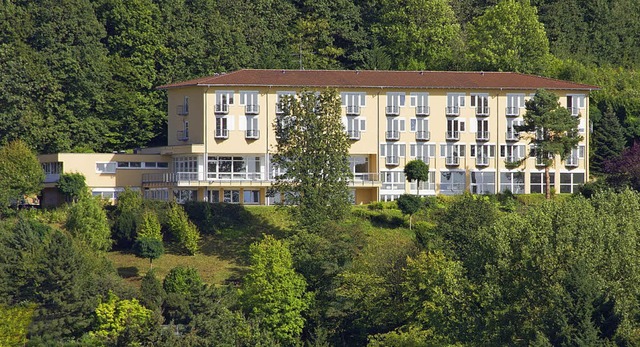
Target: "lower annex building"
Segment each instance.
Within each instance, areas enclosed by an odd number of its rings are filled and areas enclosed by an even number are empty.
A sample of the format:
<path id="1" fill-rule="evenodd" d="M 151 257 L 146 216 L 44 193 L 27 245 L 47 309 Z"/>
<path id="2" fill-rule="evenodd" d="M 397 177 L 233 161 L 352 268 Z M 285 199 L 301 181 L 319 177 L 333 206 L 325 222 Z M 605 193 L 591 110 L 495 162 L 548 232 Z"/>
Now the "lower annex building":
<path id="1" fill-rule="evenodd" d="M 431 178 L 420 186 L 420 195 L 473 193 L 478 194 L 502 192 L 508 190 L 514 193 L 542 193 L 544 189 L 544 168 L 529 145 L 513 127 L 523 122 L 525 103 L 541 87 L 559 95 L 560 104 L 580 119 L 579 130 L 584 139 L 565 161 L 556 158 L 551 169 L 551 186 L 559 193 L 572 193 L 589 178 L 589 93 L 599 87 L 517 73 L 496 72 L 277 70 L 241 70 L 162 86 L 168 92 L 168 146 L 139 149 L 133 154 L 115 153 L 90 154 L 62 153 L 38 156 L 47 175 L 41 200 L 44 206 L 62 202 L 55 186 L 61 172 L 83 173 L 93 194 L 112 200 L 126 187 L 141 190 L 145 198 L 183 202 L 191 200 L 249 204 L 270 204 L 278 202 L 278 197 L 268 197 L 266 192 L 278 170 L 270 164 L 270 157 L 276 143 L 274 125 L 281 113 L 278 102 L 282 96 L 295 94 L 303 89 L 320 90 L 329 87 L 337 89 L 341 96 L 345 132 L 351 141 L 350 162 L 353 178 L 350 184 L 355 204 L 394 199 L 403 193 L 416 192 L 415 183 L 407 183 L 403 171 L 405 163 L 417 159 L 429 164 Z M 521 165 L 515 167 L 509 164 L 520 161 Z"/>

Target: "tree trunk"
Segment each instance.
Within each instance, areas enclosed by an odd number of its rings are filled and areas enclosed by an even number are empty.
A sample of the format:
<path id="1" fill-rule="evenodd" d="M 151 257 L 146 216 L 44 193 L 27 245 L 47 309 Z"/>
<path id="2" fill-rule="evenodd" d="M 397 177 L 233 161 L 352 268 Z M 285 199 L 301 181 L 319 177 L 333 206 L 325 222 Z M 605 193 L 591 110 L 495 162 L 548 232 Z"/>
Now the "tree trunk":
<path id="1" fill-rule="evenodd" d="M 412 215 L 410 215 L 410 230 L 412 230 Z"/>
<path id="2" fill-rule="evenodd" d="M 150 259 L 150 269 L 154 268 L 153 267 L 152 263 L 153 259 L 152 258 L 148 258 Z"/>
<path id="3" fill-rule="evenodd" d="M 420 182 L 421 181 L 417 180 L 417 194 L 419 197 L 419 186 Z"/>
<path id="4" fill-rule="evenodd" d="M 551 197 L 550 184 L 550 172 L 549 166 L 545 166 L 545 180 L 546 194 L 546 198 L 548 201 Z"/>

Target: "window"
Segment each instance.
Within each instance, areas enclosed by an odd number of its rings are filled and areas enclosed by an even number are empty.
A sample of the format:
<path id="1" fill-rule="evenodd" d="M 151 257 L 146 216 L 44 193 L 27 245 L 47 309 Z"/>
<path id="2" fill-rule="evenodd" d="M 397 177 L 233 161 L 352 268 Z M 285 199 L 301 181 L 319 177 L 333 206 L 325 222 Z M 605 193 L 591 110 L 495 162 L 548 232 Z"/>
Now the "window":
<path id="1" fill-rule="evenodd" d="M 533 172 L 535 173 L 530 173 L 530 193 L 546 193 L 546 188 L 545 173 L 543 172 L 537 173 Z M 550 179 L 550 187 L 554 188 L 555 184 L 555 173 L 549 173 Z"/>
<path id="2" fill-rule="evenodd" d="M 475 109 L 476 115 L 485 116 L 489 115 L 489 98 L 488 94 L 471 94 L 470 106 Z"/>
<path id="3" fill-rule="evenodd" d="M 244 118 L 240 118 L 241 122 L 243 120 L 245 121 L 240 124 L 240 130 L 245 130 L 245 137 L 249 139 L 255 139 L 259 138 L 259 129 L 258 116 L 247 116 Z"/>
<path id="4" fill-rule="evenodd" d="M 216 156 L 208 156 L 208 167 L 207 178 L 210 180 L 218 179 L 225 180 L 262 180 L 262 162 L 261 157 L 254 156 L 246 157 Z"/>
<path id="5" fill-rule="evenodd" d="M 106 200 L 117 200 L 119 194 L 124 191 L 124 188 L 121 188 L 118 187 L 114 188 L 94 188 L 91 190 L 92 194 L 92 196 L 96 196 Z"/>
<path id="6" fill-rule="evenodd" d="M 240 203 L 240 190 L 225 190 L 227 189 L 223 190 L 223 202 L 226 203 Z"/>
<path id="7" fill-rule="evenodd" d="M 220 191 L 218 190 L 208 190 L 207 193 L 208 202 L 213 203 L 219 203 L 220 201 Z"/>
<path id="8" fill-rule="evenodd" d="M 577 167 L 579 164 L 579 159 L 583 159 L 585 154 L 585 145 L 581 145 L 576 148 L 572 149 L 571 154 L 567 157 L 565 161 L 565 165 L 569 167 Z"/>
<path id="9" fill-rule="evenodd" d="M 476 165 L 481 166 L 489 166 L 489 159 L 495 157 L 495 145 L 470 145 L 470 156 L 476 158 Z"/>
<path id="10" fill-rule="evenodd" d="M 488 120 L 484 119 L 477 119 L 476 126 L 477 126 L 476 133 L 476 139 L 481 141 L 485 141 L 489 140 L 489 124 Z"/>
<path id="11" fill-rule="evenodd" d="M 195 156 L 186 156 L 182 157 L 174 157 L 174 171 L 179 181 L 193 181 L 198 179 L 198 158 Z"/>
<path id="12" fill-rule="evenodd" d="M 391 93 L 387 93 L 387 102 L 386 113 L 389 114 L 398 115 L 399 113 L 399 108 L 405 106 L 405 100 L 406 96 L 405 93 L 401 93 L 393 92 Z"/>
<path id="13" fill-rule="evenodd" d="M 234 91 L 216 91 L 216 96 L 215 113 L 228 113 L 229 109 L 229 105 L 234 105 Z"/>
<path id="14" fill-rule="evenodd" d="M 506 138 L 506 140 L 511 141 L 518 141 L 520 137 L 520 132 L 516 130 L 516 127 L 524 124 L 524 120 L 514 119 L 507 119 Z"/>
<path id="15" fill-rule="evenodd" d="M 507 99 L 506 116 L 518 116 L 520 113 L 520 109 L 525 107 L 525 94 L 507 94 Z"/>
<path id="16" fill-rule="evenodd" d="M 410 144 L 410 156 L 429 164 L 430 158 L 434 158 L 436 156 L 435 151 L 435 144 L 430 144 L 419 143 L 415 144 Z"/>
<path id="17" fill-rule="evenodd" d="M 342 104 L 346 109 L 346 115 L 360 115 L 360 108 L 365 106 L 365 99 L 366 93 L 356 92 L 345 92 L 341 94 L 341 100 Z"/>
<path id="18" fill-rule="evenodd" d="M 503 193 L 507 191 L 507 190 L 514 194 L 524 194 L 524 172 L 501 172 L 500 175 L 500 192 Z"/>
<path id="19" fill-rule="evenodd" d="M 420 194 L 420 195 L 433 194 L 435 190 L 435 180 L 436 172 L 434 171 L 430 171 L 429 174 L 429 178 L 427 182 L 420 182 L 420 188 L 419 186 Z M 417 191 L 417 183 L 414 179 L 414 181 L 410 182 L 410 191 L 413 192 Z"/>
<path id="20" fill-rule="evenodd" d="M 243 193 L 243 203 L 246 204 L 259 204 L 260 202 L 260 191 L 258 190 L 244 190 Z"/>
<path id="21" fill-rule="evenodd" d="M 428 124 L 428 119 L 424 118 L 412 118 L 410 121 L 410 131 L 415 132 L 416 140 L 420 140 L 427 141 L 430 139 L 430 134 Z"/>
<path id="22" fill-rule="evenodd" d="M 391 140 L 398 140 L 400 137 L 400 133 L 405 131 L 405 119 L 391 117 L 387 117 L 387 126 L 386 139 Z"/>
<path id="23" fill-rule="evenodd" d="M 473 194 L 495 194 L 495 172 L 482 172 L 476 171 L 471 173 L 471 182 L 470 187 Z"/>
<path id="24" fill-rule="evenodd" d="M 420 92 L 421 93 L 410 93 L 410 106 L 415 108 L 415 114 L 418 116 L 425 116 L 430 114 L 429 104 L 428 100 L 429 94 Z"/>
<path id="25" fill-rule="evenodd" d="M 461 93 L 447 93 L 447 100 L 446 115 L 459 115 L 460 111 L 460 108 L 465 106 L 465 94 Z"/>
<path id="26" fill-rule="evenodd" d="M 349 139 L 353 139 L 355 140 L 360 139 L 362 131 L 363 133 L 366 129 L 366 121 L 364 117 L 346 116 L 348 117 L 343 117 L 343 124 Z"/>
<path id="27" fill-rule="evenodd" d="M 245 114 L 259 114 L 258 91 L 240 91 L 240 105 L 245 106 Z"/>
<path id="28" fill-rule="evenodd" d="M 574 193 L 578 191 L 579 187 L 584 184 L 584 173 L 560 173 L 560 193 Z"/>
<path id="29" fill-rule="evenodd" d="M 369 170 L 369 165 L 368 156 L 350 156 L 349 160 L 351 173 L 354 175 L 354 180 L 366 181 L 373 180 L 372 175 Z"/>
<path id="30" fill-rule="evenodd" d="M 117 168 L 119 169 L 123 169 L 132 168 L 137 169 L 142 168 L 142 162 L 118 162 L 117 164 Z"/>
<path id="31" fill-rule="evenodd" d="M 97 162 L 96 165 L 96 172 L 101 174 L 106 173 L 111 173 L 111 174 L 116 172 L 117 163 L 115 162 Z"/>
<path id="32" fill-rule="evenodd" d="M 380 144 L 380 155 L 387 158 L 385 159 L 387 165 L 399 165 L 400 157 L 404 157 L 406 148 L 404 144 Z"/>
<path id="33" fill-rule="evenodd" d="M 526 145 L 500 145 L 500 157 L 505 159 L 506 162 L 513 163 L 520 161 L 526 157 Z"/>
<path id="34" fill-rule="evenodd" d="M 144 191 L 144 198 L 150 200 L 155 200 L 168 201 L 169 199 L 169 193 L 168 188 L 146 188 Z"/>
<path id="35" fill-rule="evenodd" d="M 197 190 L 179 189 L 174 189 L 173 191 L 173 195 L 176 202 L 180 204 L 183 204 L 189 201 L 196 201 L 197 199 Z"/>
<path id="36" fill-rule="evenodd" d="M 464 132 L 465 130 L 465 125 L 464 121 L 456 119 L 447 119 L 447 126 L 446 139 L 451 140 L 458 140 L 460 136 L 460 132 Z"/>
<path id="37" fill-rule="evenodd" d="M 189 122 L 187 121 L 183 121 L 183 130 L 178 130 L 177 133 L 177 140 L 180 141 L 187 141 L 189 138 Z"/>
<path id="38" fill-rule="evenodd" d="M 228 138 L 229 126 L 229 121 L 227 117 L 223 116 L 222 117 L 218 116 L 216 118 L 216 124 L 215 137 L 218 138 Z"/>
<path id="39" fill-rule="evenodd" d="M 285 96 L 294 96 L 295 98 L 296 93 L 292 91 L 280 91 L 276 93 L 276 112 L 277 114 L 281 114 L 284 112 L 284 108 L 283 99 Z"/>
<path id="40" fill-rule="evenodd" d="M 63 163 L 61 162 L 45 162 L 40 164 L 45 174 L 48 175 L 61 174 L 63 171 Z"/>
<path id="41" fill-rule="evenodd" d="M 459 165 L 460 161 L 460 158 L 465 156 L 465 145 L 451 144 L 441 144 L 440 156 L 445 158 L 445 165 Z"/>
<path id="42" fill-rule="evenodd" d="M 188 96 L 184 96 L 183 100 L 183 104 L 177 106 L 177 114 L 181 116 L 185 116 L 189 114 L 189 98 Z"/>
<path id="43" fill-rule="evenodd" d="M 382 171 L 381 173 L 382 183 L 381 190 L 400 190 L 404 192 L 405 188 L 405 182 L 406 180 L 404 172 L 400 171 Z"/>
<path id="44" fill-rule="evenodd" d="M 567 95 L 566 98 L 566 103 L 567 107 L 571 112 L 572 115 L 577 116 L 580 114 L 580 110 L 585 108 L 585 105 L 586 101 L 585 95 L 579 94 L 577 95 Z"/>
<path id="45" fill-rule="evenodd" d="M 464 171 L 441 171 L 440 188 L 440 193 L 445 195 L 460 194 L 464 192 L 466 185 L 466 179 Z"/>

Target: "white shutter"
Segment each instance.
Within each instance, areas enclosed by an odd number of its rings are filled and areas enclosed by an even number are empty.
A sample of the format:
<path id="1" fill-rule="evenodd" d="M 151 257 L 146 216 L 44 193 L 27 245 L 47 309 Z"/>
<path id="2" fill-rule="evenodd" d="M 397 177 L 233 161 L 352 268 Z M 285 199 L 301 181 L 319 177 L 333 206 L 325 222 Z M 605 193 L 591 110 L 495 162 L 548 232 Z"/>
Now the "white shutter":
<path id="1" fill-rule="evenodd" d="M 239 117 L 239 130 L 243 131 L 247 130 L 247 126 L 248 120 L 250 123 L 250 119 L 246 119 L 249 117 Z M 245 95 L 243 94 L 242 94 L 240 95 Z"/>
<path id="2" fill-rule="evenodd" d="M 474 133 L 478 131 L 477 126 L 477 120 L 476 118 L 472 118 L 470 124 L 470 130 L 473 134 Z"/>
<path id="3" fill-rule="evenodd" d="M 344 129 L 348 129 L 348 118 L 346 117 L 342 117 L 342 121 L 344 128 Z"/>

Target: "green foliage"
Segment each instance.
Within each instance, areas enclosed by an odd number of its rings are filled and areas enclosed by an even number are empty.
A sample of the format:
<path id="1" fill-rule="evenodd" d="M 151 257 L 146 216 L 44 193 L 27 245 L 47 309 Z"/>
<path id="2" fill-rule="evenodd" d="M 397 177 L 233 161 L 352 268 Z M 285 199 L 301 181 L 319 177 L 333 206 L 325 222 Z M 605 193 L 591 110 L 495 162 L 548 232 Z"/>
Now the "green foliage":
<path id="1" fill-rule="evenodd" d="M 153 239 L 158 240 L 162 242 L 162 236 L 161 225 L 158 219 L 157 214 L 153 211 L 148 210 L 143 212 L 140 222 L 137 226 L 136 232 L 137 234 L 136 239 L 145 238 Z"/>
<path id="2" fill-rule="evenodd" d="M 150 259 L 150 265 L 152 265 L 153 260 L 158 258 L 164 254 L 164 245 L 161 239 L 149 236 L 139 236 L 136 240 L 135 245 L 135 249 L 136 253 L 139 257 L 146 258 Z"/>
<path id="3" fill-rule="evenodd" d="M 312 298 L 310 294 L 306 292 L 306 284 L 305 279 L 294 271 L 292 257 L 286 244 L 270 236 L 266 236 L 261 242 L 252 244 L 250 248 L 251 259 L 249 272 L 245 278 L 242 294 L 243 299 L 242 304 L 248 314 L 259 319 L 270 330 L 279 341 L 285 344 L 293 344 L 301 334 L 305 321 L 302 313 L 309 308 Z"/>
<path id="4" fill-rule="evenodd" d="M 140 291 L 140 302 L 146 307 L 151 310 L 159 312 L 165 297 L 166 297 L 166 293 L 163 288 L 162 284 L 156 276 L 155 270 L 153 269 L 149 271 L 142 277 Z"/>
<path id="5" fill-rule="evenodd" d="M 419 195 L 419 187 L 421 182 L 427 182 L 429 178 L 429 166 L 421 160 L 412 160 L 405 165 L 404 170 L 405 175 L 408 181 L 411 182 L 415 180 L 417 184 L 417 195 Z"/>
<path id="6" fill-rule="evenodd" d="M 625 139 L 623 130 L 617 117 L 611 109 L 603 114 L 602 119 L 594 125 L 594 129 L 592 137 L 592 145 L 590 151 L 591 155 L 589 163 L 590 170 L 600 173 L 604 172 L 604 164 L 606 161 L 619 156 L 623 151 L 625 147 Z"/>
<path id="7" fill-rule="evenodd" d="M 501 0 L 494 6 L 487 9 L 484 14 L 474 19 L 467 29 L 468 58 L 472 67 L 477 70 L 500 71 L 512 71 L 526 73 L 540 73 L 544 71 L 550 58 L 548 41 L 543 24 L 538 21 L 536 10 L 529 2 L 514 0 Z"/>
<path id="8" fill-rule="evenodd" d="M 9 307 L 0 303 L 0 345 L 10 347 L 24 346 L 27 341 L 27 330 L 28 326 L 31 322 L 36 306 L 34 305 L 23 304 Z"/>
<path id="9" fill-rule="evenodd" d="M 88 335 L 99 343 L 109 345 L 141 345 L 140 336 L 147 332 L 153 323 L 152 318 L 152 311 L 141 305 L 136 299 L 126 300 L 120 300 L 117 295 L 110 292 L 106 301 L 99 304 L 96 308 L 95 312 L 96 320 L 94 329 Z"/>
<path id="10" fill-rule="evenodd" d="M 79 198 L 83 196 L 88 194 L 87 186 L 86 184 L 84 175 L 80 173 L 62 173 L 56 186 L 59 190 L 65 197 L 67 201 L 72 201 L 77 202 Z"/>
<path id="11" fill-rule="evenodd" d="M 113 232 L 114 238 L 119 245 L 124 246 L 130 246 L 135 241 L 136 231 L 142 211 L 143 198 L 140 192 L 125 188 L 124 192 L 119 194 L 115 212 L 114 215 L 114 230 Z"/>
<path id="12" fill-rule="evenodd" d="M 275 123 L 278 140 L 272 163 L 285 172 L 277 177 L 272 190 L 282 194 L 284 202 L 295 205 L 294 213 L 302 226 L 312 227 L 328 220 L 339 220 L 344 217 L 350 204 L 348 182 L 352 175 L 349 169 L 348 158 L 349 142 L 344 132 L 341 117 L 340 99 L 336 90 L 328 89 L 317 94 L 310 91 L 303 91 L 295 97 L 285 97 L 282 103 L 284 113 Z"/>
<path id="13" fill-rule="evenodd" d="M 82 240 L 94 250 L 104 251 L 108 251 L 111 247 L 112 242 L 110 238 L 111 233 L 106 213 L 104 209 L 102 201 L 97 197 L 85 196 L 71 206 L 65 224 L 65 228 L 74 236 Z"/>
<path id="14" fill-rule="evenodd" d="M 570 111 L 559 104 L 557 94 L 540 88 L 530 100 L 526 101 L 526 112 L 524 116 L 524 125 L 515 127 L 517 131 L 528 131 L 530 134 L 537 133 L 537 135 L 531 135 L 528 142 L 535 147 L 536 155 L 541 157 L 544 161 L 545 167 L 546 195 L 548 200 L 551 194 L 549 172 L 549 167 L 553 164 L 555 156 L 560 156 L 563 160 L 570 155 L 572 150 L 576 147 L 583 138 L 578 132 L 579 117 L 572 116 Z"/>
<path id="15" fill-rule="evenodd" d="M 411 221 L 411 217 L 422 208 L 424 204 L 422 200 L 419 196 L 408 194 L 402 194 L 397 200 L 398 207 L 402 212 L 404 214 L 410 216 L 410 229 L 412 228 Z"/>
<path id="16" fill-rule="evenodd" d="M 174 268 L 168 273 L 163 282 L 163 287 L 167 294 L 175 293 L 189 297 L 194 297 L 205 287 L 204 283 L 197 272 L 196 268 L 179 266 Z"/>
<path id="17" fill-rule="evenodd" d="M 8 207 L 11 203 L 17 203 L 22 200 L 25 196 L 39 193 L 42 189 L 45 176 L 42 168 L 38 160 L 32 150 L 23 141 L 16 140 L 0 147 L 0 207 L 4 209 Z"/>
<path id="18" fill-rule="evenodd" d="M 168 213 L 168 227 L 169 231 L 177 240 L 179 245 L 190 255 L 195 255 L 199 249 L 198 243 L 200 239 L 200 234 L 196 226 L 188 218 L 182 206 L 173 203 Z"/>

